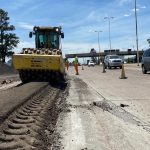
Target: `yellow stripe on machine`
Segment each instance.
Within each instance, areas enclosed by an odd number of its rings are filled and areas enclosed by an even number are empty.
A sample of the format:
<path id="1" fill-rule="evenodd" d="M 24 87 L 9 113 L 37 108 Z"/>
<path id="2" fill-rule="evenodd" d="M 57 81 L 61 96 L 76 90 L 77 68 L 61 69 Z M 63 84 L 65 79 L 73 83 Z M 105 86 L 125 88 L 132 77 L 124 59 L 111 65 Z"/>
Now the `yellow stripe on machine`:
<path id="1" fill-rule="evenodd" d="M 14 54 L 13 57 L 13 64 L 15 69 L 18 70 L 22 69 L 43 70 L 53 70 L 58 71 L 62 73 L 64 73 L 64 64 L 63 59 L 61 55 L 45 55 L 23 54 Z"/>

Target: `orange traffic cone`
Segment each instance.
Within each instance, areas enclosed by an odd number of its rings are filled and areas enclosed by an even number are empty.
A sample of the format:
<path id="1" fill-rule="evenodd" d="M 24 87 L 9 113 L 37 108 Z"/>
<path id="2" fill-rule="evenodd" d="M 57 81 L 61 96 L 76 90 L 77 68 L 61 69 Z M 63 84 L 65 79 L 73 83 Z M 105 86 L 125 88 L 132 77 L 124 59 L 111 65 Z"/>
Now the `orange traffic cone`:
<path id="1" fill-rule="evenodd" d="M 82 70 L 84 70 L 83 63 L 82 65 Z"/>
<path id="2" fill-rule="evenodd" d="M 125 73 L 124 64 L 122 64 L 122 68 L 121 75 L 120 79 L 127 79 L 127 76 L 126 78 Z"/>
<path id="3" fill-rule="evenodd" d="M 103 72 L 101 73 L 106 73 L 105 67 L 105 63 L 103 63 Z"/>

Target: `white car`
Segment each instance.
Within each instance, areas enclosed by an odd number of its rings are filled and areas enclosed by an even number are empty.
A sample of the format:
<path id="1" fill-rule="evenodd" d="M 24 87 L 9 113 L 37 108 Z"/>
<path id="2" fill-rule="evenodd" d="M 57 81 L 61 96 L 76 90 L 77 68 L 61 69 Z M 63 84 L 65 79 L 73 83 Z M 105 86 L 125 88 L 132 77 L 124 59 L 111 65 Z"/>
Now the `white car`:
<path id="1" fill-rule="evenodd" d="M 105 56 L 104 62 L 105 66 L 106 69 L 108 67 L 110 69 L 113 67 L 117 68 L 118 66 L 121 70 L 122 68 L 123 60 L 117 55 L 109 55 Z"/>
<path id="2" fill-rule="evenodd" d="M 89 61 L 88 66 L 88 67 L 93 66 L 94 68 L 95 64 L 93 61 Z"/>

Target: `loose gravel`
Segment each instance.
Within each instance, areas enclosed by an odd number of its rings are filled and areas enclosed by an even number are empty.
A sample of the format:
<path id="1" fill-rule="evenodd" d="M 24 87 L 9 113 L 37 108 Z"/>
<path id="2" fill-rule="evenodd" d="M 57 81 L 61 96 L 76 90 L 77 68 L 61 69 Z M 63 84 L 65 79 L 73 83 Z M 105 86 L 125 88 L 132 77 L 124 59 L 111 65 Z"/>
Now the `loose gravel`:
<path id="1" fill-rule="evenodd" d="M 99 101 L 93 102 L 93 104 L 103 109 L 103 111 L 107 111 L 119 118 L 123 119 L 125 122 L 129 122 L 133 124 L 136 124 L 138 126 L 142 126 L 143 128 L 144 129 L 149 132 L 150 132 L 150 125 L 149 123 L 144 121 L 139 118 L 128 112 L 124 109 L 123 109 L 119 106 L 116 105 L 110 101 L 109 101 L 105 99 L 103 101 Z"/>

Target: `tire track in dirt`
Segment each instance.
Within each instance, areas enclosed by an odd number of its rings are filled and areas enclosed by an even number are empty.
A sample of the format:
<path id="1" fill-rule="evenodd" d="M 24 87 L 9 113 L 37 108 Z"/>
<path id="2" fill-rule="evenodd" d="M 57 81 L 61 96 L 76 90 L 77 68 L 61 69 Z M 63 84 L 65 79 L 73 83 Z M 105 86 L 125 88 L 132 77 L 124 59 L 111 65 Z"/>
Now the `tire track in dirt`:
<path id="1" fill-rule="evenodd" d="M 53 140 L 53 136 L 52 135 L 55 129 L 55 125 L 57 121 L 58 114 L 62 111 L 62 107 L 55 106 L 61 104 L 61 100 L 64 100 L 65 95 L 64 97 L 63 90 L 59 87 L 52 87 L 48 86 L 42 89 L 38 94 L 34 96 L 19 108 L 12 113 L 3 123 L 0 127 L 0 149 L 3 150 L 7 150 L 11 149 L 22 150 L 35 149 L 37 150 L 40 146 L 40 149 L 46 148 L 46 145 L 43 145 L 47 142 L 41 140 Z M 45 131 L 45 125 L 48 121 L 47 127 L 49 128 L 48 134 L 51 136 L 47 137 L 44 135 L 47 133 L 40 133 Z M 48 119 L 49 118 L 51 122 L 50 121 L 44 119 Z M 44 139 L 41 137 L 45 136 Z"/>

